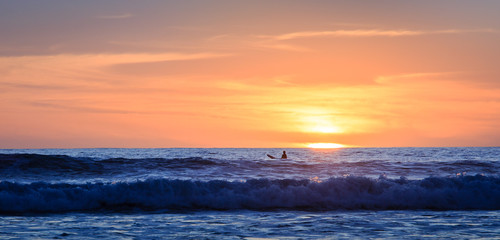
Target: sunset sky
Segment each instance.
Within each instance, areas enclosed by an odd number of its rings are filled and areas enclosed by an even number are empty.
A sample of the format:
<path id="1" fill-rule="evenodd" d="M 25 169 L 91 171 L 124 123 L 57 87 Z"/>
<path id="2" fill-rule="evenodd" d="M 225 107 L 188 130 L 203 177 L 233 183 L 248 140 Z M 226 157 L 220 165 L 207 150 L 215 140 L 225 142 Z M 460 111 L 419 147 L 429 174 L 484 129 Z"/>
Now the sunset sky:
<path id="1" fill-rule="evenodd" d="M 332 143 L 356 147 L 451 146 L 500 146 L 500 0 L 403 1 L 232 1 L 134 1 L 0 0 L 0 148 L 153 147 L 305 147 L 312 143 Z"/>

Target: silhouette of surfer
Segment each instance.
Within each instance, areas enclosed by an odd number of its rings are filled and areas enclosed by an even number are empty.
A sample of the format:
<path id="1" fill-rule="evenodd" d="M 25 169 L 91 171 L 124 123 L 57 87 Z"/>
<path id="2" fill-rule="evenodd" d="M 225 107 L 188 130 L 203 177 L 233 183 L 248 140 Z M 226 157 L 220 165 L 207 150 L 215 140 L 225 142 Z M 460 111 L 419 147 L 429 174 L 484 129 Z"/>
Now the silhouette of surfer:
<path id="1" fill-rule="evenodd" d="M 283 153 L 281 157 L 281 159 L 287 159 L 286 151 L 283 151 Z"/>
<path id="2" fill-rule="evenodd" d="M 281 159 L 287 159 L 287 156 L 286 151 L 283 151 L 283 153 L 281 157 Z M 269 154 L 267 154 L 268 157 L 272 159 L 278 159 L 278 158 L 273 156 Z"/>

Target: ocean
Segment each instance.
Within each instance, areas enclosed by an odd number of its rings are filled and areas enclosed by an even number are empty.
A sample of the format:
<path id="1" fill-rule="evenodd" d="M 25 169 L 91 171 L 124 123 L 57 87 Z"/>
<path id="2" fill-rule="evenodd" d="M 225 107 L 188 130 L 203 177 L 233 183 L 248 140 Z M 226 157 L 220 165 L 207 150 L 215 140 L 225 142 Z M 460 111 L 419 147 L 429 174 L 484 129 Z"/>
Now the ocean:
<path id="1" fill-rule="evenodd" d="M 500 147 L 483 148 L 392 148 L 282 149 L 238 148 L 232 149 L 206 148 L 122 149 L 0 149 L 0 239 L 445 239 L 500 239 Z M 280 156 L 283 150 L 287 151 L 288 159 L 269 159 L 266 154 Z"/>

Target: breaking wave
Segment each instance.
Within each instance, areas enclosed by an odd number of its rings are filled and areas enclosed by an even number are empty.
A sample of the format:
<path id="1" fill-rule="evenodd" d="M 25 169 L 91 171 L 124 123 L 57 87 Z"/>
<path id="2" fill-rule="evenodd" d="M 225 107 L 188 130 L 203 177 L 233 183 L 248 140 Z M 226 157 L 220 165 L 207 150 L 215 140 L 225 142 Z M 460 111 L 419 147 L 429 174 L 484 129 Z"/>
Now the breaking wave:
<path id="1" fill-rule="evenodd" d="M 283 209 L 320 211 L 339 210 L 415 210 L 420 209 L 443 210 L 500 210 L 500 177 L 475 175 L 477 176 L 442 177 L 431 177 L 419 180 L 391 179 L 381 177 L 377 179 L 362 177 L 343 177 L 331 178 L 325 181 L 281 179 L 283 180 L 259 179 L 238 182 L 218 180 L 205 181 L 158 179 L 130 182 L 95 183 L 79 184 L 38 182 L 26 184 L 4 181 L 0 183 L 0 214 L 18 214 L 99 211 L 164 211 L 187 210 L 192 211 L 215 210 L 236 210 L 240 209 L 259 210 Z"/>

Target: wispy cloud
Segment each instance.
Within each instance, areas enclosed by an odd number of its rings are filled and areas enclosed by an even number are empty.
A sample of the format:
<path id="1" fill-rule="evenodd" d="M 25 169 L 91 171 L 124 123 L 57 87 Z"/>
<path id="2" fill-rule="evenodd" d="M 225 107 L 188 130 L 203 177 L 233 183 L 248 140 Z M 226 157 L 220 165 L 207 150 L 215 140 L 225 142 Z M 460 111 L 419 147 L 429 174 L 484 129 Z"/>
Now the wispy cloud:
<path id="1" fill-rule="evenodd" d="M 431 72 L 411 73 L 391 75 L 383 75 L 379 76 L 374 79 L 375 83 L 383 85 L 391 85 L 398 84 L 402 85 L 407 84 L 414 84 L 434 82 L 447 82 L 449 83 L 454 82 L 455 84 L 487 90 L 496 89 L 500 89 L 500 84 L 498 81 L 498 72 L 470 71 L 456 71 L 454 72 Z"/>
<path id="2" fill-rule="evenodd" d="M 414 30 L 391 30 L 369 29 L 358 29 L 354 30 L 346 30 L 324 31 L 307 31 L 295 32 L 284 34 L 272 36 L 261 36 L 261 38 L 264 38 L 276 40 L 289 40 L 301 38 L 326 37 L 391 37 L 414 36 L 436 34 L 451 34 L 474 33 L 494 33 L 499 31 L 492 29 L 458 29 L 436 30 L 432 31 Z"/>
<path id="3" fill-rule="evenodd" d="M 226 57 L 231 55 L 229 54 L 203 52 L 201 53 L 173 53 L 151 54 L 122 54 L 106 55 L 102 55 L 96 56 L 102 59 L 107 59 L 111 62 L 118 63 L 145 63 L 152 62 L 175 61 L 180 61 L 193 60 L 204 59 Z"/>
<path id="4" fill-rule="evenodd" d="M 427 79 L 429 80 L 439 78 L 445 78 L 445 79 L 452 76 L 458 76 L 459 74 L 463 74 L 463 72 L 424 72 L 422 73 L 411 73 L 394 75 L 378 76 L 375 80 L 376 83 L 383 84 L 393 83 L 397 81 L 408 80 L 420 80 Z"/>
<path id="5" fill-rule="evenodd" d="M 9 97 L 21 99 L 32 98 L 38 98 L 49 95 L 63 99 L 74 94 L 84 96 L 95 94 L 99 95 L 108 94 L 123 95 L 136 94 L 140 95 L 146 92 L 153 94 L 164 94 L 167 90 L 171 94 L 172 87 L 161 83 L 165 81 L 161 74 L 145 76 L 141 74 L 141 84 L 135 84 L 138 76 L 127 76 L 116 72 L 111 68 L 119 66 L 129 67 L 125 64 L 135 64 L 174 61 L 185 61 L 221 57 L 226 55 L 214 53 L 204 53 L 194 53 L 124 54 L 62 55 L 7 57 L 0 57 L 0 67 L 2 74 L 0 78 L 0 92 L 8 93 Z M 150 70 L 146 68 L 142 74 L 146 74 Z"/>
<path id="6" fill-rule="evenodd" d="M 54 109 L 58 110 L 82 112 L 94 113 L 117 114 L 145 114 L 150 112 L 140 111 L 134 111 L 128 110 L 114 109 L 98 107 L 78 106 L 74 106 L 66 104 L 61 104 L 45 102 L 25 102 L 29 105 L 37 107 Z"/>
<path id="7" fill-rule="evenodd" d="M 52 85 L 32 84 L 22 83 L 4 82 L 0 82 L 0 86 L 2 86 L 10 88 L 29 89 L 36 90 L 65 90 L 72 89 L 72 87 L 66 86 Z"/>
<path id="8" fill-rule="evenodd" d="M 288 51 L 297 52 L 307 52 L 312 50 L 310 49 L 305 47 L 289 44 L 282 44 L 274 42 L 259 42 L 253 45 L 258 48 L 264 48 L 271 49 Z"/>

